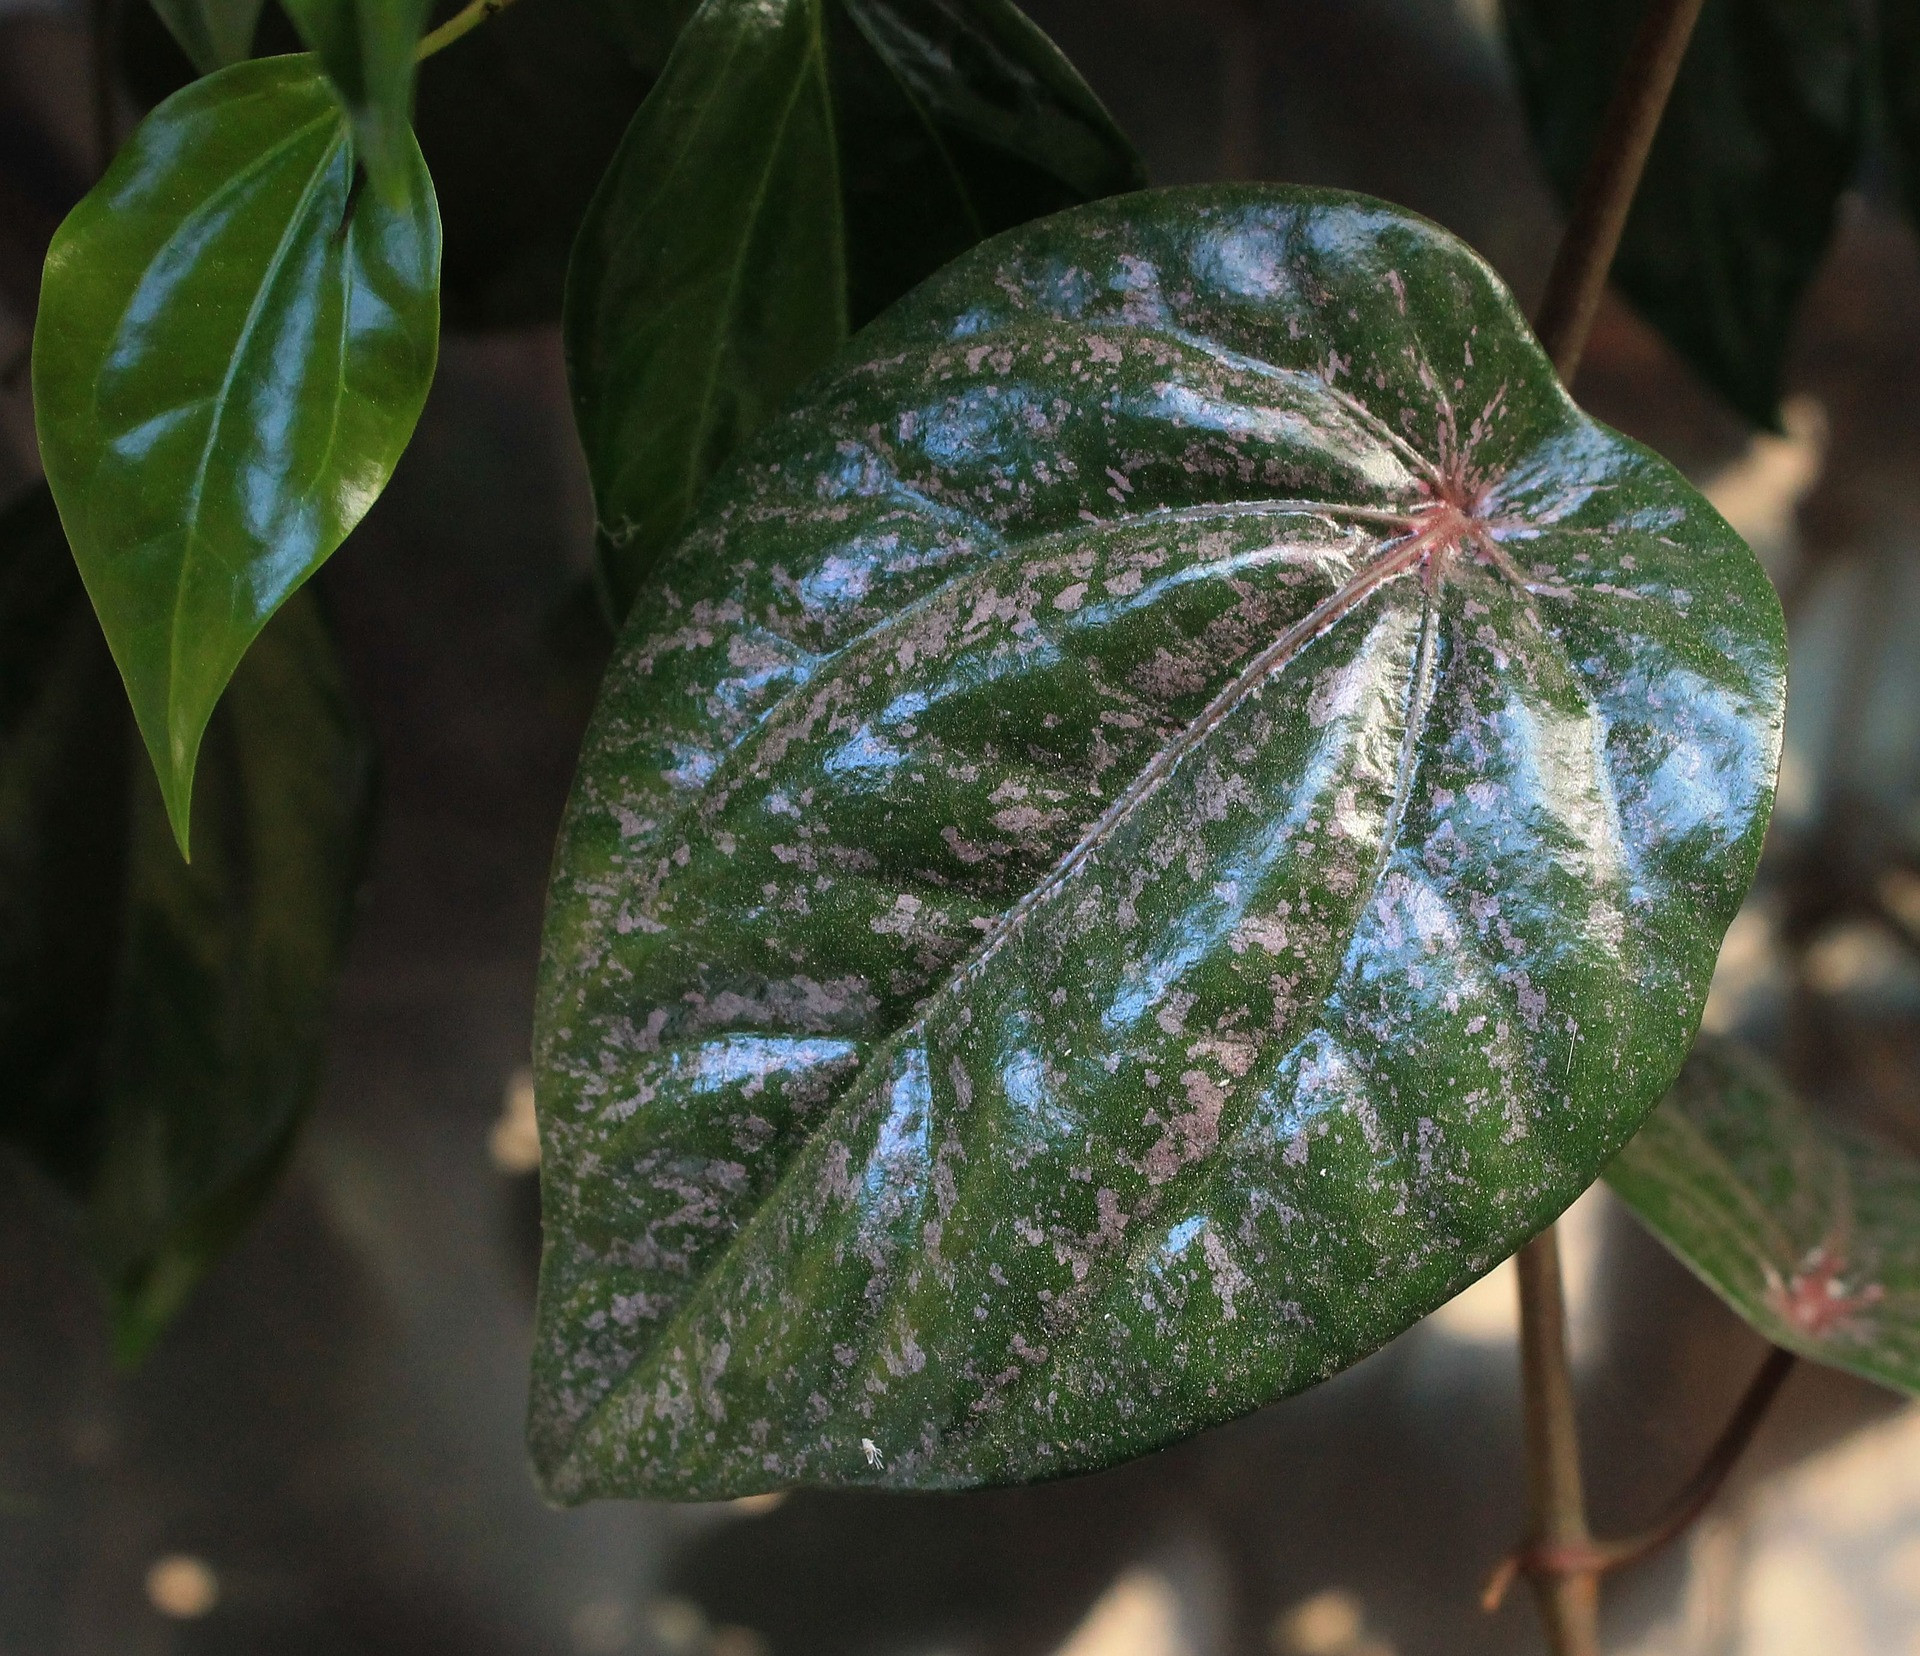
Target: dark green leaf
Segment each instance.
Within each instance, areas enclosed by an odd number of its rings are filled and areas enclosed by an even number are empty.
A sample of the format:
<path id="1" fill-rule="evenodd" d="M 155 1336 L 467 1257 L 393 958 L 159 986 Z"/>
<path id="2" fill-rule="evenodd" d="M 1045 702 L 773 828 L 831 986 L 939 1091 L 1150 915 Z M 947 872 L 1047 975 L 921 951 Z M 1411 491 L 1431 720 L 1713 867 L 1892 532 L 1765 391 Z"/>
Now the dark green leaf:
<path id="1" fill-rule="evenodd" d="M 1608 1182 L 1672 1251 L 1764 1337 L 1808 1357 L 1920 1395 L 1920 1161 L 1907 1149 L 1874 1139 L 1807 1110 L 1759 1059 L 1734 1043 L 1707 1039 L 1693 1053 L 1674 1090 L 1607 1171 Z"/>
<path id="2" fill-rule="evenodd" d="M 411 129 L 415 53 L 431 0 L 281 0 L 304 42 L 315 54 L 350 117 L 356 150 L 377 194 L 389 207 L 401 211 L 422 198 L 425 181 Z"/>
<path id="3" fill-rule="evenodd" d="M 1866 51 L 1859 9 L 1851 0 L 1707 0 L 1639 190 L 1612 273 L 1621 290 L 1703 377 L 1749 419 L 1775 427 L 1782 366 L 1796 306 L 1831 238 L 1839 195 L 1852 178 L 1862 139 Z M 1645 4 L 1643 0 L 1505 0 L 1508 34 L 1534 139 L 1562 199 L 1572 199 Z"/>
<path id="4" fill-rule="evenodd" d="M 208 74 L 248 58 L 264 0 L 154 0 L 152 5 L 200 74 Z"/>
<path id="5" fill-rule="evenodd" d="M 1317 1381 L 1377 1346 L 1505 1256 L 1586 1187 L 1670 1084 L 1690 1044 L 1721 936 L 1750 879 L 1770 804 L 1785 681 L 1781 614 L 1753 555 L 1665 462 L 1584 417 L 1561 390 L 1503 287 L 1461 243 L 1404 211 L 1335 193 L 1249 187 L 1161 191 L 1065 212 L 971 252 L 879 321 L 733 464 L 638 604 L 604 688 L 556 856 L 536 1035 L 547 1220 L 531 1433 L 536 1464 L 559 1499 L 637 1492 L 705 1498 L 806 1481 L 941 1486 L 1036 1478 L 1113 1463 Z"/>
<path id="6" fill-rule="evenodd" d="M 677 534 L 716 466 L 862 321 L 981 237 L 1092 195 L 1130 188 L 1142 181 L 1137 159 L 1092 95 L 1041 33 L 1005 0 L 707 0 L 682 32 L 660 82 L 635 120 L 583 226 L 570 277 L 566 331 L 576 408 L 599 508 L 605 581 L 612 610 L 623 613 L 641 576 Z"/>
<path id="7" fill-rule="evenodd" d="M 117 677 L 45 493 L 37 492 L 0 525 L 0 1063 L 11 1078 L 0 1107 L 0 1131 L 83 1204 L 88 1239 L 108 1285 L 121 1354 L 138 1355 L 261 1202 L 319 1079 L 324 1023 L 369 823 L 371 758 L 311 596 L 295 595 L 242 663 L 211 727 L 194 809 L 198 857 L 190 867 L 177 856 L 155 781 L 134 753 Z"/>
<path id="8" fill-rule="evenodd" d="M 419 190 L 405 213 L 351 195 L 353 174 L 344 122 L 309 58 L 250 61 L 193 84 L 154 110 L 56 236 L 48 259 L 34 341 L 33 379 L 41 454 L 83 577 L 115 654 L 183 850 L 200 736 L 225 683 L 265 620 L 336 547 L 379 494 L 410 435 L 432 376 L 437 344 L 438 224 L 424 167 L 414 151 Z"/>
<path id="9" fill-rule="evenodd" d="M 697 8 L 700 0 L 596 0 L 595 8 L 605 29 L 621 44 L 632 66 L 650 75 L 656 75 L 664 65 L 683 27 Z"/>
<path id="10" fill-rule="evenodd" d="M 1876 10 L 1880 36 L 1880 90 L 1884 113 L 1884 126 L 1911 217 L 1920 224 L 1920 9 L 1907 0 L 1879 0 Z"/>

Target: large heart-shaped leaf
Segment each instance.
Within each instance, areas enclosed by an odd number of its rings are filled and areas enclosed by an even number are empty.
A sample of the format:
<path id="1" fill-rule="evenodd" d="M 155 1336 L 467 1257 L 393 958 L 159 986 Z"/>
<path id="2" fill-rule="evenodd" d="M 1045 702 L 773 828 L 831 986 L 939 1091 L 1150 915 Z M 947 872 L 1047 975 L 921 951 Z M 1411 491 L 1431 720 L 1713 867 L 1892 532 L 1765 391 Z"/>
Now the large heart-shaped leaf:
<path id="1" fill-rule="evenodd" d="M 44 490 L 0 517 L 0 1060 L 9 1080 L 0 1098 L 0 1137 L 26 1153 L 83 1206 L 86 1235 L 108 1287 L 119 1350 L 131 1357 L 147 1344 L 264 1198 L 320 1076 L 324 1025 L 370 821 L 371 757 L 312 598 L 296 594 L 240 667 L 212 727 L 195 812 L 199 855 L 190 867 L 177 856 L 156 785 L 134 750 L 117 677 Z"/>
<path id="2" fill-rule="evenodd" d="M 1920 1160 L 1907 1150 L 1810 1112 L 1758 1058 L 1731 1042 L 1702 1039 L 1673 1091 L 1607 1171 L 1608 1182 L 1675 1255 L 1767 1339 L 1807 1356 L 1920 1396 Z"/>
<path id="3" fill-rule="evenodd" d="M 264 0 L 153 0 L 153 7 L 200 74 L 209 74 L 248 57 Z"/>
<path id="4" fill-rule="evenodd" d="M 1841 193 L 1852 180 L 1864 129 L 1867 46 L 1861 8 L 1848 0 L 1707 0 L 1640 185 L 1613 268 L 1613 278 L 1637 307 L 1713 387 L 1756 423 L 1777 426 L 1780 377 L 1796 307 L 1830 240 Z M 1548 172 L 1563 197 L 1570 200 L 1591 154 L 1606 106 L 1647 6 L 1643 0 L 1504 0 L 1508 32 L 1527 115 Z"/>
<path id="5" fill-rule="evenodd" d="M 1377 1346 L 1509 1253 L 1588 1185 L 1678 1073 L 1725 928 L 1750 880 L 1770 802 L 1785 678 L 1779 606 L 1750 551 L 1666 463 L 1579 413 L 1488 267 L 1435 226 L 1378 202 L 1304 189 L 1203 188 L 1141 194 L 1060 214 L 973 251 L 878 322 L 734 464 L 636 608 L 594 720 L 555 862 L 537 1032 L 546 1232 L 530 1436 L 537 1467 L 559 1499 L 642 1491 L 701 1499 L 805 1481 L 947 1486 L 1042 1477 L 1115 1462 L 1319 1380 Z"/>
<path id="6" fill-rule="evenodd" d="M 313 51 L 350 118 L 357 154 L 380 198 L 401 211 L 421 196 L 425 180 L 410 127 L 417 47 L 431 0 L 281 0 L 304 42 Z"/>
<path id="7" fill-rule="evenodd" d="M 68 537 L 122 674 L 182 849 L 186 848 L 194 767 L 205 725 L 230 674 L 267 619 L 338 545 L 383 489 L 422 409 L 437 354 L 439 226 L 424 168 L 413 150 L 419 190 L 404 212 L 352 195 L 352 156 L 342 115 L 309 57 L 248 61 L 192 84 L 155 109 L 53 239 L 34 337 L 33 380 L 41 453 Z"/>
<path id="8" fill-rule="evenodd" d="M 634 121 L 582 227 L 569 279 L 566 336 L 576 409 L 601 521 L 602 576 L 610 610 L 623 614 L 642 575 L 676 536 L 715 468 L 857 325 L 981 237 L 1076 201 L 1138 185 L 1140 163 L 1097 101 L 1049 41 L 1007 0 L 706 0 L 681 32 L 661 79 Z"/>

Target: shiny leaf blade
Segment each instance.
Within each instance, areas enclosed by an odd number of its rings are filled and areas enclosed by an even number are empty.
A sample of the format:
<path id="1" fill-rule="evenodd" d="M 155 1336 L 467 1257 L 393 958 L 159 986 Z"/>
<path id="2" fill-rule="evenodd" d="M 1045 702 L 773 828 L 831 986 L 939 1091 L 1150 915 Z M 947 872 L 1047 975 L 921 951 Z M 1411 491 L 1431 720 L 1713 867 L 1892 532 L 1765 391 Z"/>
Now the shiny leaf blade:
<path id="1" fill-rule="evenodd" d="M 1639 188 L 1611 275 L 1622 291 L 1714 389 L 1756 424 L 1776 427 L 1781 373 L 1797 305 L 1831 239 L 1840 194 L 1852 180 L 1863 136 L 1866 43 L 1859 8 L 1847 0 L 1707 0 Z M 1563 200 L 1572 200 L 1644 6 L 1637 0 L 1504 0 L 1508 35 L 1534 142 Z"/>
<path id="2" fill-rule="evenodd" d="M 248 58 L 262 7 L 262 0 L 152 0 L 152 5 L 199 72 L 204 76 Z"/>
<path id="3" fill-rule="evenodd" d="M 0 521 L 0 631 L 10 668 L 0 701 L 0 1047 L 10 1081 L 0 1113 L 0 1135 L 46 1171 L 83 1208 L 86 1236 L 107 1285 L 121 1356 L 138 1356 L 263 1201 L 319 1080 L 325 1019 L 370 826 L 371 756 L 312 597 L 295 594 L 239 668 L 211 728 L 196 807 L 197 859 L 180 861 L 154 780 L 134 751 L 117 677 L 46 495 L 39 492 Z"/>
<path id="4" fill-rule="evenodd" d="M 1752 554 L 1670 467 L 1577 411 L 1492 272 L 1446 233 L 1395 208 L 1327 191 L 1217 188 L 1153 192 L 1065 212 L 975 250 L 881 319 L 732 465 L 635 609 L 588 739 L 551 886 L 536 1045 L 547 1232 L 530 1433 L 537 1467 L 559 1499 L 638 1492 L 701 1499 L 802 1482 L 941 1487 L 1024 1480 L 1110 1464 L 1313 1383 L 1376 1347 L 1507 1254 L 1587 1186 L 1677 1074 L 1769 813 L 1785 682 L 1780 610 Z"/>
<path id="5" fill-rule="evenodd" d="M 1692 1054 L 1677 1086 L 1607 1171 L 1608 1182 L 1671 1251 L 1764 1337 L 1803 1355 L 1920 1396 L 1920 1161 L 1908 1150 L 1820 1117 L 1797 1100 L 1766 1064 L 1736 1043 L 1707 1039 Z"/>
<path id="6" fill-rule="evenodd" d="M 41 453 L 66 532 L 125 682 L 181 847 L 186 848 L 195 763 L 206 721 L 236 665 L 269 617 L 339 544 L 377 497 L 410 436 L 431 380 L 437 347 L 439 234 L 430 186 L 415 151 L 420 192 L 404 213 L 353 196 L 350 148 L 335 104 L 308 58 L 254 60 L 193 84 L 157 108 L 57 234 L 48 258 L 34 343 L 34 389 Z"/>
<path id="7" fill-rule="evenodd" d="M 658 87 L 637 117 L 581 234 L 570 279 L 567 334 L 575 402 L 602 525 L 602 574 L 612 610 L 623 614 L 639 579 L 675 537 L 715 468 L 856 327 L 980 238 L 1092 196 L 1133 188 L 1143 181 L 1139 160 L 1102 107 L 1046 37 L 1005 0 L 709 0 L 685 27 Z"/>
<path id="8" fill-rule="evenodd" d="M 1144 187 L 1145 171 L 1128 140 L 1056 46 L 1009 0 L 843 0 L 832 8 L 836 105 L 847 209 L 851 321 L 858 327 L 922 279 L 986 236 L 1077 203 Z"/>
<path id="9" fill-rule="evenodd" d="M 424 182 L 411 129 L 416 53 L 430 0 L 281 0 L 304 42 L 313 51 L 349 116 L 357 154 L 381 200 L 398 211 L 420 198 Z"/>
<path id="10" fill-rule="evenodd" d="M 708 0 L 684 28 L 662 75 L 627 133 L 580 229 L 569 278 L 565 330 L 576 417 L 594 486 L 611 608 L 623 613 L 640 567 L 672 539 L 717 464 L 798 382 L 828 358 L 846 334 L 846 299 L 838 176 L 819 15 L 811 0 L 780 0 L 767 6 Z"/>

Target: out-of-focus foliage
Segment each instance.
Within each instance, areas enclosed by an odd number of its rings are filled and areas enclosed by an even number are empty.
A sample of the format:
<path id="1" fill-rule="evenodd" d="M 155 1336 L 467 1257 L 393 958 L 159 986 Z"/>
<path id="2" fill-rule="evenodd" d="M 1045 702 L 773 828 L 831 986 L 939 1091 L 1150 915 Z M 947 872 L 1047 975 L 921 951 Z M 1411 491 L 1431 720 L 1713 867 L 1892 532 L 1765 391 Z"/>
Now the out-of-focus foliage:
<path id="1" fill-rule="evenodd" d="M 1750 1324 L 1772 1341 L 1804 1355 L 1920 1395 L 1920 1160 L 1901 1147 L 1851 1131 L 1801 1105 L 1761 1062 L 1732 1043 L 1704 1040 L 1691 1057 L 1676 1088 L 1609 1170 L 1607 1180 L 1657 1236 Z"/>
<path id="2" fill-rule="evenodd" d="M 1830 241 L 1840 193 L 1854 177 L 1866 123 L 1869 41 L 1855 0 L 1707 0 L 1631 212 L 1612 274 L 1624 294 L 1736 408 L 1761 426 L 1776 426 L 1781 372 L 1796 308 Z M 1645 0 L 1504 0 L 1508 35 L 1535 144 L 1562 199 L 1572 201 L 1638 25 L 1648 9 Z"/>
<path id="3" fill-rule="evenodd" d="M 80 1205 L 85 1235 L 108 1288 L 118 1350 L 127 1358 L 142 1351 L 264 1198 L 320 1077 L 326 1016 L 370 823 L 371 759 L 313 598 L 300 593 L 284 606 L 239 667 L 209 729 L 195 805 L 195 861 L 180 860 L 152 772 L 139 757 L 118 676 L 44 489 L 0 515 L 0 1068 L 0 1135 L 36 1163 Z"/>

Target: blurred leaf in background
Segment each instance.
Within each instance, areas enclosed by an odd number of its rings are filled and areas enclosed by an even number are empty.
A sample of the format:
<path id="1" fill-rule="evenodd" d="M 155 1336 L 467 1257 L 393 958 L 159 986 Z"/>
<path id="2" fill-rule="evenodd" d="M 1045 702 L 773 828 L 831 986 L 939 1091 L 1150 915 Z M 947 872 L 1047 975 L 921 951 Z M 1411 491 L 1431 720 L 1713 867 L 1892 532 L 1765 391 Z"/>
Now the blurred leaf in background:
<path id="1" fill-rule="evenodd" d="M 1796 308 L 1831 240 L 1840 194 L 1854 178 L 1865 134 L 1870 33 L 1854 0 L 1707 0 L 1647 166 L 1612 270 L 1615 284 L 1712 387 L 1755 424 L 1777 429 L 1782 367 Z M 1504 0 L 1508 38 L 1535 144 L 1563 201 L 1571 202 L 1646 4 L 1644 0 Z"/>
<path id="2" fill-rule="evenodd" d="M 0 517 L 0 1060 L 10 1079 L 0 1102 L 0 1134 L 78 1202 L 88 1245 L 108 1287 L 117 1350 L 129 1360 L 143 1350 L 265 1198 L 320 1079 L 326 1018 L 371 824 L 372 760 L 313 596 L 295 594 L 238 668 L 210 728 L 195 807 L 196 860 L 181 862 L 151 770 L 139 760 L 117 675 L 45 489 L 38 488 Z"/>
<path id="3" fill-rule="evenodd" d="M 40 451 L 67 534 L 124 679 L 183 853 L 187 849 L 194 770 L 204 728 L 229 676 L 266 620 L 335 548 L 379 495 L 412 432 L 433 375 L 438 341 L 439 228 L 424 163 L 408 138 L 417 188 L 403 211 L 355 196 L 346 123 L 309 57 L 246 62 L 191 84 L 153 111 L 53 238 L 34 335 L 33 378 Z"/>
<path id="4" fill-rule="evenodd" d="M 209 74 L 249 57 L 264 0 L 153 0 L 153 6 L 199 73 Z"/>
<path id="5" fill-rule="evenodd" d="M 576 408 L 600 518 L 603 585 L 610 615 L 622 616 L 645 571 L 674 538 L 715 468 L 848 334 L 912 285 L 983 237 L 1075 202 L 1137 187 L 1145 180 L 1137 154 L 1053 44 L 1005 0 L 706 0 L 684 28 L 658 84 L 635 119 L 583 225 L 569 280 L 565 333 Z"/>
<path id="6" fill-rule="evenodd" d="M 1676 1087 L 1606 1173 L 1609 1184 L 1672 1251 L 1764 1337 L 1800 1354 L 1920 1396 L 1920 1160 L 1908 1148 L 1844 1127 L 1801 1104 L 1765 1064 L 1735 1043 L 1705 1038 L 1694 1050 Z"/>

